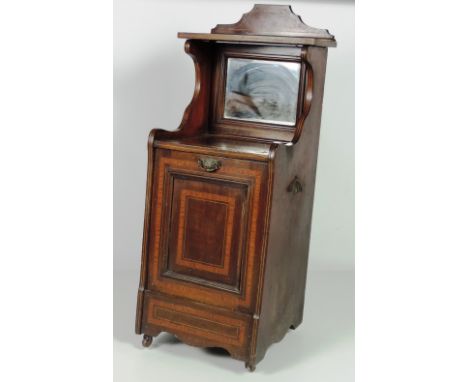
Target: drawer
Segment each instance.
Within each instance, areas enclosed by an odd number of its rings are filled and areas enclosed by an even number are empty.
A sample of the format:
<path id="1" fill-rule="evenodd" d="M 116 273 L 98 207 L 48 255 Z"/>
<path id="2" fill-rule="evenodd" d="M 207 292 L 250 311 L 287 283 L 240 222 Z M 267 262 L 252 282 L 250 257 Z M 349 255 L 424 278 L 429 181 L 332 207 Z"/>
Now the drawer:
<path id="1" fill-rule="evenodd" d="M 251 320 L 249 316 L 235 312 L 225 311 L 208 306 L 192 303 L 186 300 L 165 296 L 161 294 L 156 295 L 146 292 L 145 297 L 145 308 L 144 333 L 156 333 L 160 331 L 166 331 L 174 334 L 186 342 L 201 346 L 212 347 L 225 347 L 229 345 L 228 350 L 236 354 L 244 353 L 250 337 Z"/>
<path id="2" fill-rule="evenodd" d="M 148 289 L 186 298 L 207 304 L 248 312 L 253 312 L 258 284 L 259 269 L 264 248 L 263 239 L 266 212 L 268 165 L 264 162 L 235 159 L 203 154 L 157 149 L 154 166 L 151 217 L 151 231 L 149 237 L 149 278 Z"/>

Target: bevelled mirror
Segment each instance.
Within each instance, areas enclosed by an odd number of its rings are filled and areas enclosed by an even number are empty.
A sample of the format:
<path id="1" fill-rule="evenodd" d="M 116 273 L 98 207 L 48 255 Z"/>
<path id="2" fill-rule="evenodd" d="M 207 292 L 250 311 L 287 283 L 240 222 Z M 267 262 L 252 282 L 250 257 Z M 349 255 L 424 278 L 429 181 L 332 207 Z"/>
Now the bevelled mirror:
<path id="1" fill-rule="evenodd" d="M 298 96 L 301 65 L 296 62 L 288 62 L 239 58 L 227 58 L 227 65 L 224 111 L 224 118 L 229 119 L 293 126 L 296 122 Z"/>

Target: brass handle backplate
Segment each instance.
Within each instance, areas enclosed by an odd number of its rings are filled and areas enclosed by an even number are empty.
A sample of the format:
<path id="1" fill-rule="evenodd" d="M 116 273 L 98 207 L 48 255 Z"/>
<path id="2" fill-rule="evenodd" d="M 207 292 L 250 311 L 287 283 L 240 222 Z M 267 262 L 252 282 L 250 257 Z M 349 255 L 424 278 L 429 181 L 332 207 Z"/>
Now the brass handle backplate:
<path id="1" fill-rule="evenodd" d="M 303 191 L 303 187 L 297 176 L 296 176 L 289 185 L 287 189 L 288 192 L 293 192 L 291 193 L 296 194 Z"/>
<path id="2" fill-rule="evenodd" d="M 221 167 L 221 163 L 220 161 L 213 158 L 199 158 L 198 161 L 199 166 L 203 169 L 208 172 L 213 172 L 217 170 Z"/>

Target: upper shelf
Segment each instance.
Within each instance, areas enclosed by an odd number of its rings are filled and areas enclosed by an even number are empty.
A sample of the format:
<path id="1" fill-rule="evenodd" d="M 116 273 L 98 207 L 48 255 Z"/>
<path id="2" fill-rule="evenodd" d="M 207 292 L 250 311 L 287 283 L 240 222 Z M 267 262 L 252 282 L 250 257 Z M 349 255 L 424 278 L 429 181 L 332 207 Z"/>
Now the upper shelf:
<path id="1" fill-rule="evenodd" d="M 299 45 L 310 45 L 326 47 L 336 47 L 337 44 L 335 40 L 311 38 L 297 37 L 264 36 L 224 34 L 196 33 L 179 32 L 177 37 L 186 39 L 223 41 L 230 42 L 256 43 L 265 44 L 276 44 Z"/>
<path id="2" fill-rule="evenodd" d="M 270 5 L 256 4 L 251 11 L 243 15 L 241 19 L 236 23 L 232 24 L 220 24 L 211 30 L 211 33 L 178 33 L 179 38 L 214 41 L 273 44 L 306 45 L 311 45 L 327 47 L 336 47 L 336 41 L 334 36 L 329 33 L 328 30 L 315 28 L 306 25 L 298 15 L 294 14 L 290 6 L 282 5 Z"/>

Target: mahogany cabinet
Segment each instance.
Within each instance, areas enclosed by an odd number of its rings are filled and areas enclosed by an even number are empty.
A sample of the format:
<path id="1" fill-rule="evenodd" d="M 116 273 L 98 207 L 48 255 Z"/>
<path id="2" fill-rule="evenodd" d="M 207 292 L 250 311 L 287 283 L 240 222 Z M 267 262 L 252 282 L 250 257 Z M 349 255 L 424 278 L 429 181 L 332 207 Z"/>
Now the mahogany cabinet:
<path id="1" fill-rule="evenodd" d="M 195 62 L 196 81 L 193 99 L 184 114 L 180 127 L 174 131 L 155 129 L 149 135 L 146 203 L 140 283 L 137 302 L 136 332 L 143 335 L 143 346 L 150 346 L 153 337 L 164 331 L 172 333 L 185 343 L 196 346 L 225 348 L 234 358 L 241 359 L 252 372 L 270 345 L 282 339 L 290 328 L 297 328 L 302 321 L 316 164 L 327 52 L 328 47 L 336 46 L 335 38 L 326 31 L 309 27 L 288 6 L 256 5 L 239 22 L 229 25 L 219 25 L 209 33 L 179 33 L 179 37 L 187 39 L 185 49 Z"/>

